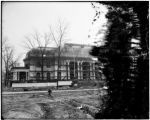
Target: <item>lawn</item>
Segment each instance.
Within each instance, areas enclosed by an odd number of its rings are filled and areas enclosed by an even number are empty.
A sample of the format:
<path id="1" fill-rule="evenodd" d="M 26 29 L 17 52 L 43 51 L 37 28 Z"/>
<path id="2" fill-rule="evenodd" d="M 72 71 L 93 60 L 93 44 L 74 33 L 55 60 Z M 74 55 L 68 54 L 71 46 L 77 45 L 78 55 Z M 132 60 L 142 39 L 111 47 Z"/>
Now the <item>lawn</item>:
<path id="1" fill-rule="evenodd" d="M 72 119 L 76 118 L 81 119 L 89 119 L 93 118 L 95 113 L 99 110 L 101 102 L 100 99 L 103 96 L 98 96 L 101 94 L 96 90 L 90 90 L 86 91 L 68 91 L 56 92 L 52 93 L 53 97 L 49 97 L 46 93 L 28 94 L 4 95 L 2 97 L 2 114 L 4 118 L 12 119 L 17 118 L 15 119 L 24 118 L 31 118 L 42 119 L 40 118 L 47 119 L 56 119 L 60 118 L 67 119 Z M 82 105 L 82 106 L 81 110 L 79 107 Z"/>

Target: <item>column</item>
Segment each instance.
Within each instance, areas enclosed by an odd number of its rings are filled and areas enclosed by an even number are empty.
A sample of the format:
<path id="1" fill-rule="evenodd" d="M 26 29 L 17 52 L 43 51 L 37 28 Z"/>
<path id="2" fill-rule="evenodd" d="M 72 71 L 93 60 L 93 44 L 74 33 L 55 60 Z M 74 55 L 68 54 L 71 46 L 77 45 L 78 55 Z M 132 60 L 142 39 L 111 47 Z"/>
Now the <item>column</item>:
<path id="1" fill-rule="evenodd" d="M 60 68 L 59 68 L 60 80 L 64 79 L 63 78 L 63 60 L 60 60 Z"/>
<path id="2" fill-rule="evenodd" d="M 92 75 L 93 77 L 92 72 L 92 63 L 90 61 L 89 65 L 90 63 L 90 78 L 88 79 L 92 80 L 93 79 Z"/>
<path id="3" fill-rule="evenodd" d="M 57 66 L 58 68 L 57 64 L 57 60 L 54 67 L 54 79 L 57 79 Z"/>
<path id="4" fill-rule="evenodd" d="M 80 61 L 77 61 L 77 67 L 78 75 L 78 79 L 80 79 Z"/>
<path id="5" fill-rule="evenodd" d="M 80 79 L 83 79 L 83 72 L 82 69 L 83 71 L 82 66 L 83 61 L 81 61 L 80 66 Z"/>
<path id="6" fill-rule="evenodd" d="M 66 78 L 68 81 L 68 61 L 66 61 Z"/>
<path id="7" fill-rule="evenodd" d="M 27 80 L 27 72 L 25 72 L 25 83 Z"/>
<path id="8" fill-rule="evenodd" d="M 19 81 L 19 72 L 17 72 L 17 81 Z"/>
<path id="9" fill-rule="evenodd" d="M 16 72 L 16 76 L 15 80 L 18 81 L 18 72 Z"/>
<path id="10" fill-rule="evenodd" d="M 70 61 L 68 61 L 68 79 L 70 79 Z"/>
<path id="11" fill-rule="evenodd" d="M 96 79 L 95 76 L 95 63 L 93 61 L 93 79 L 95 80 Z"/>
<path id="12" fill-rule="evenodd" d="M 28 79 L 28 72 L 26 72 L 26 82 Z"/>

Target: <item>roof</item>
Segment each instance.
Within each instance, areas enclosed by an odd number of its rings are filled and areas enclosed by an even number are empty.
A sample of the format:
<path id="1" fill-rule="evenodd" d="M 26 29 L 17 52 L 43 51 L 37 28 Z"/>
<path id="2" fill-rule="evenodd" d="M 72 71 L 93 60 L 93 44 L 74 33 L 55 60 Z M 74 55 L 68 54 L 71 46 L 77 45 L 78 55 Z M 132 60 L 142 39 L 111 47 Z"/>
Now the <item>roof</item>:
<path id="1" fill-rule="evenodd" d="M 27 51 L 26 58 L 25 59 L 32 56 L 40 56 L 41 55 L 41 51 L 45 50 L 45 54 L 48 56 L 50 56 L 54 55 L 55 52 L 57 48 L 55 47 L 56 48 L 52 47 L 48 47 L 44 48 L 43 46 L 43 48 L 41 47 L 39 48 L 35 48 L 31 49 L 28 53 Z"/>
<path id="2" fill-rule="evenodd" d="M 83 58 L 88 57 L 86 58 L 91 57 L 92 57 L 89 53 L 92 48 L 92 46 L 86 45 L 72 44 L 65 44 L 64 48 L 62 50 L 62 56 L 69 57 L 85 57 Z"/>
<path id="3" fill-rule="evenodd" d="M 88 45 L 78 44 L 66 43 L 61 49 L 61 56 L 64 57 L 74 57 L 72 58 L 76 57 L 87 58 L 91 58 L 94 57 L 89 54 L 89 53 L 92 48 L 92 46 Z M 44 54 L 46 54 L 46 57 L 50 57 L 57 56 L 58 54 L 57 50 L 59 49 L 55 47 L 48 47 L 45 49 L 46 48 L 42 48 L 46 50 Z M 41 55 L 40 52 L 41 54 L 40 48 L 35 48 L 31 50 L 27 53 L 26 58 L 33 56 L 31 57 L 37 57 Z"/>

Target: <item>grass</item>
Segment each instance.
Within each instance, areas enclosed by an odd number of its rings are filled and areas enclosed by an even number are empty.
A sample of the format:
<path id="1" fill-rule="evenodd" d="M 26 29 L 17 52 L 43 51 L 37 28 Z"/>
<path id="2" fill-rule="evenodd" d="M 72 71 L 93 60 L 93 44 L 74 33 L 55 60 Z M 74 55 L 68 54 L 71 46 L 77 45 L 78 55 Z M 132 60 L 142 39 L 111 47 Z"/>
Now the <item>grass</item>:
<path id="1" fill-rule="evenodd" d="M 24 119 L 25 118 L 47 119 L 62 119 L 60 118 L 67 119 L 72 119 L 76 118 L 81 119 L 93 118 L 93 114 L 98 110 L 99 103 L 98 96 L 98 91 L 94 90 L 95 91 L 91 90 L 87 91 L 69 91 L 57 92 L 53 93 L 52 92 L 53 98 L 48 96 L 47 93 L 29 94 L 8 95 L 6 95 L 2 96 L 2 114 L 4 118 L 14 118 L 18 119 L 22 116 L 19 115 L 22 115 Z M 78 107 L 82 105 L 80 104 L 84 105 L 84 108 L 82 110 L 77 108 Z M 91 112 L 92 110 L 92 114 Z"/>

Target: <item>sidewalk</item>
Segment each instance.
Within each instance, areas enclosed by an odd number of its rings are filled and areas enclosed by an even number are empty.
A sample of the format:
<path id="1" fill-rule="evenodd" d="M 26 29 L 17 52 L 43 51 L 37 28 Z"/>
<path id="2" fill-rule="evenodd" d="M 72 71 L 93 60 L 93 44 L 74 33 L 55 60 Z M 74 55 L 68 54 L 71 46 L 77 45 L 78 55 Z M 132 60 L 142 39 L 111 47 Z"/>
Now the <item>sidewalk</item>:
<path id="1" fill-rule="evenodd" d="M 47 93 L 49 91 L 24 91 L 22 92 L 3 92 L 0 94 L 4 95 L 17 94 L 26 94 L 39 93 Z M 98 90 L 103 88 L 98 88 L 100 89 L 83 89 L 69 90 L 54 90 L 51 92 L 61 92 L 74 91 L 83 91 L 94 90 Z"/>

